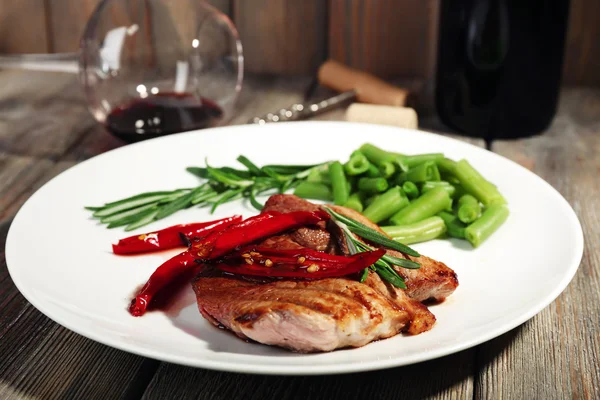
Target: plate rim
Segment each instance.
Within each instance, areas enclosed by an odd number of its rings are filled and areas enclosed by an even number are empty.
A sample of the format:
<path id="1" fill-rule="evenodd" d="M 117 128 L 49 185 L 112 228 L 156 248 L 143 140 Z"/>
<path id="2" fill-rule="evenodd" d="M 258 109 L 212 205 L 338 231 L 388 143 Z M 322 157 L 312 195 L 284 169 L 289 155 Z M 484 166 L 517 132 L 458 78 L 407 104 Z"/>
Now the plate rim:
<path id="1" fill-rule="evenodd" d="M 290 121 L 282 124 L 307 125 L 344 125 L 348 124 L 393 131 L 398 129 L 413 134 L 430 136 L 432 140 L 441 139 L 472 148 L 476 151 L 486 152 L 488 156 L 496 157 L 513 164 L 523 173 L 528 174 L 547 187 L 565 210 L 568 221 L 573 227 L 576 233 L 576 245 L 568 265 L 568 271 L 554 289 L 533 307 L 519 317 L 508 321 L 499 326 L 462 343 L 445 348 L 419 353 L 404 359 L 392 358 L 381 360 L 335 364 L 314 365 L 252 364 L 243 364 L 238 362 L 196 359 L 174 355 L 145 347 L 132 343 L 122 343 L 117 340 L 106 339 L 92 329 L 81 329 L 49 311 L 43 302 L 37 299 L 18 278 L 19 274 L 11 268 L 12 251 L 14 239 L 14 227 L 21 218 L 27 205 L 48 186 L 58 179 L 62 179 L 72 171 L 82 166 L 118 152 L 127 152 L 133 147 L 154 146 L 163 141 L 169 141 L 186 136 L 204 135 L 217 130 L 238 130 L 267 128 L 276 129 L 282 123 L 261 126 L 253 125 L 233 125 L 186 132 L 151 139 L 119 147 L 97 155 L 76 164 L 55 176 L 36 190 L 20 207 L 9 226 L 5 247 L 5 256 L 8 272 L 16 287 L 29 303 L 50 319 L 64 327 L 82 336 L 107 346 L 133 354 L 158 360 L 196 368 L 203 368 L 218 371 L 265 375 L 306 375 L 341 374 L 371 371 L 403 366 L 436 359 L 468 349 L 495 338 L 517 327 L 532 318 L 551 304 L 568 286 L 577 272 L 583 258 L 584 244 L 583 228 L 572 206 L 559 191 L 538 175 L 517 163 L 501 155 L 461 140 L 428 131 L 370 124 L 341 121 Z M 350 351 L 353 349 L 342 349 L 337 351 Z"/>

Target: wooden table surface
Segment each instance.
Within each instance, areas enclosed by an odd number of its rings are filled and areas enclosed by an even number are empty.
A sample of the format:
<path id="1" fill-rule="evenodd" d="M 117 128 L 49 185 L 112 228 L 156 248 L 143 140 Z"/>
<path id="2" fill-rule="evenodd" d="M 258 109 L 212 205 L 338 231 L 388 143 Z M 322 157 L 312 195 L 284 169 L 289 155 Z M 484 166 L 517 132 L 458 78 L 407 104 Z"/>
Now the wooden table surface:
<path id="1" fill-rule="evenodd" d="M 39 312 L 19 293 L 8 274 L 4 253 L 4 243 L 12 219 L 25 200 L 43 184 L 61 172 L 81 161 L 123 145 L 92 120 L 85 107 L 75 75 L 12 70 L 0 70 L 0 399 L 21 398 L 132 399 L 136 398 L 263 399 L 321 398 L 326 399 L 406 398 L 483 399 L 492 398 L 515 399 L 600 399 L 600 140 L 600 89 L 568 88 L 563 90 L 559 111 L 552 125 L 543 135 L 522 140 L 493 142 L 490 149 L 527 167 L 554 186 L 573 206 L 583 226 L 586 244 L 582 263 L 573 281 L 558 299 L 532 319 L 502 336 L 471 349 L 424 363 L 387 370 L 348 375 L 292 377 L 243 375 L 183 367 L 134 355 L 102 345 L 65 329 Z M 307 93 L 314 98 L 326 94 L 322 89 L 311 90 L 311 78 L 259 78 L 246 81 L 235 124 L 245 123 L 249 118 L 304 99 Z M 441 132 L 445 129 L 433 119 L 420 121 L 425 129 Z M 318 119 L 342 119 L 343 110 L 321 115 Z M 454 136 L 481 146 L 483 141 Z"/>

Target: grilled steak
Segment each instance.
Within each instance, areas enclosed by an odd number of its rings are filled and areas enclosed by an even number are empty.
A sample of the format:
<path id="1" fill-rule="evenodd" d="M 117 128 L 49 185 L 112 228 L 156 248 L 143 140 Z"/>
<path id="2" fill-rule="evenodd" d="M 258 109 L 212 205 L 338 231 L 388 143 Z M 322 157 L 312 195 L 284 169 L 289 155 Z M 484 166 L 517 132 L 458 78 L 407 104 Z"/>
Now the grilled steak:
<path id="1" fill-rule="evenodd" d="M 451 295 L 458 285 L 457 274 L 443 263 L 425 256 L 417 257 L 406 256 L 393 250 L 388 250 L 389 254 L 401 258 L 408 258 L 421 264 L 421 268 L 414 270 L 402 268 L 395 268 L 406 281 L 407 288 L 406 293 L 409 297 L 419 301 L 424 301 L 430 299 L 440 301 Z M 287 212 L 304 210 L 311 211 L 318 210 L 318 206 L 294 195 L 272 195 L 266 203 L 263 212 L 271 210 L 283 212 Z M 331 235 L 324 229 L 318 242 L 310 243 L 309 236 L 303 232 L 292 232 L 293 237 L 299 236 L 303 238 L 303 245 L 312 248 L 321 247 L 325 249 L 333 247 Z M 377 225 L 373 223 L 361 214 L 351 209 L 337 206 L 330 206 L 337 212 L 362 223 L 384 234 Z M 324 246 L 325 236 L 330 244 Z"/>
<path id="2" fill-rule="evenodd" d="M 193 284 L 198 300 L 199 310 L 205 318 L 217 325 L 223 325 L 242 338 L 248 338 L 264 344 L 280 346 L 301 352 L 330 351 L 337 348 L 362 346 L 374 340 L 393 336 L 410 325 L 411 314 L 379 291 L 354 280 L 338 278 L 309 281 L 280 281 L 262 284 L 232 278 L 200 276 Z"/>
<path id="3" fill-rule="evenodd" d="M 213 324 L 226 327 L 242 338 L 287 348 L 300 352 L 328 351 L 346 347 L 360 347 L 374 340 L 391 337 L 401 332 L 417 334 L 431 329 L 435 322 L 435 317 L 418 299 L 431 298 L 443 298 L 452 292 L 457 284 L 454 272 L 443 264 L 421 256 L 418 260 L 426 270 L 426 274 L 415 271 L 400 271 L 412 281 L 412 295 L 381 280 L 377 274 L 370 271 L 365 283 L 345 278 L 332 278 L 302 281 L 241 278 L 222 273 L 209 265 L 193 282 L 200 313 Z M 268 238 L 259 245 L 280 249 L 290 249 L 306 247 L 322 251 L 340 252 L 336 242 L 323 225 L 315 228 L 301 228 L 288 233 Z M 264 209 L 285 212 L 301 210 L 315 211 L 319 206 L 291 195 L 275 195 L 269 199 Z M 371 222 L 343 207 L 336 210 L 375 228 Z M 404 257 L 401 253 L 393 255 Z"/>

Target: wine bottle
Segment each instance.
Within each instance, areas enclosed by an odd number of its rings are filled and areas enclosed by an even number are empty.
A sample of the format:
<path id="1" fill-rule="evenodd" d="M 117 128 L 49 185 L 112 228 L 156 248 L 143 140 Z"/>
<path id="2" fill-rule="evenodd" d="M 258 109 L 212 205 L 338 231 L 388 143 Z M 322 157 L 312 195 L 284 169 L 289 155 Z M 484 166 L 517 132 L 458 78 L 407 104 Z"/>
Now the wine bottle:
<path id="1" fill-rule="evenodd" d="M 516 138 L 539 134 L 547 128 L 555 115 L 560 91 L 562 66 L 569 7 L 569 0 L 442 0 L 440 20 L 437 75 L 436 84 L 436 108 L 441 120 L 450 127 L 470 136 L 480 137 L 490 140 L 496 138 Z"/>

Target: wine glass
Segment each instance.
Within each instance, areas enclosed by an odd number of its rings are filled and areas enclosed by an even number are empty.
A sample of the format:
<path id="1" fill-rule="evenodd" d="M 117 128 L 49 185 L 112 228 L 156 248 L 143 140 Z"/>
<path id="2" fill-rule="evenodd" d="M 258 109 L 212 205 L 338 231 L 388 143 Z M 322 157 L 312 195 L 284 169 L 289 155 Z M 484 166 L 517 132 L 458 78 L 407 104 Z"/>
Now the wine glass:
<path id="1" fill-rule="evenodd" d="M 113 134 L 129 142 L 185 131 L 215 126 L 223 123 L 230 118 L 242 87 L 243 73 L 243 53 L 237 31 L 228 17 L 203 1 L 195 0 L 102 0 L 87 23 L 80 45 L 79 65 L 80 77 L 91 114 Z"/>

